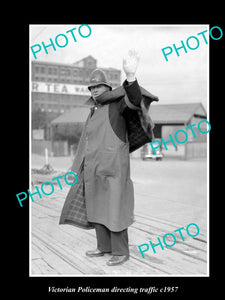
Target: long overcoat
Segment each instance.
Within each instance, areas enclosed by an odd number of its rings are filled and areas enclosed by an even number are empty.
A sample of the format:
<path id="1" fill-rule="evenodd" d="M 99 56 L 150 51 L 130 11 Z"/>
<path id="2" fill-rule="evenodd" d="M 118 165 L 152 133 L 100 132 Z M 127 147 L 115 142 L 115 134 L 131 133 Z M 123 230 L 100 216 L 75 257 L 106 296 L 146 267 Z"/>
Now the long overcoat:
<path id="1" fill-rule="evenodd" d="M 132 104 L 124 89 L 119 88 L 118 90 L 110 91 L 105 93 L 105 102 L 95 108 L 94 113 L 90 112 L 85 124 L 79 143 L 75 159 L 70 170 L 77 174 L 78 179 L 77 184 L 71 187 L 63 207 L 60 220 L 60 224 L 69 224 L 86 228 L 93 228 L 92 223 L 96 223 L 103 224 L 112 231 L 116 232 L 121 231 L 131 225 L 134 220 L 134 195 L 133 184 L 130 175 L 130 164 L 129 153 L 137 148 L 136 140 L 131 150 L 131 141 L 129 139 L 133 133 L 129 122 L 137 126 L 137 118 L 139 122 L 138 126 L 142 126 L 142 130 L 143 134 L 148 131 L 148 125 L 152 131 L 152 123 L 145 126 L 146 118 L 139 119 L 141 114 L 143 117 L 143 111 Z M 123 101 L 128 108 L 128 113 L 123 115 L 120 122 L 120 127 L 124 127 L 126 134 L 126 140 L 120 139 L 113 128 L 110 119 L 111 105 L 117 106 L 118 100 Z M 148 109 L 151 102 L 158 99 L 143 89 L 141 89 L 143 100 Z M 150 141 L 153 136 L 148 136 L 145 142 Z M 136 114 L 132 112 L 136 110 Z"/>

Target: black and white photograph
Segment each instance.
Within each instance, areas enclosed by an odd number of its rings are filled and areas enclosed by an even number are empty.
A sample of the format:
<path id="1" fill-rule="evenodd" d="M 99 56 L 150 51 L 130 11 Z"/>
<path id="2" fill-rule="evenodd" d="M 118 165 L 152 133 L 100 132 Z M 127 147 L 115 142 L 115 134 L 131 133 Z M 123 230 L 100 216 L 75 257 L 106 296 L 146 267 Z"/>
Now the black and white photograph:
<path id="1" fill-rule="evenodd" d="M 29 24 L 29 85 L 30 117 L 29 168 L 30 176 L 29 189 L 19 191 L 15 198 L 21 210 L 29 201 L 29 277 L 209 277 L 209 143 L 213 124 L 210 120 L 209 97 L 209 44 L 218 42 L 222 37 L 222 30 L 219 25 L 211 26 L 206 24 Z M 54 287 L 50 287 L 50 292 L 54 292 Z"/>

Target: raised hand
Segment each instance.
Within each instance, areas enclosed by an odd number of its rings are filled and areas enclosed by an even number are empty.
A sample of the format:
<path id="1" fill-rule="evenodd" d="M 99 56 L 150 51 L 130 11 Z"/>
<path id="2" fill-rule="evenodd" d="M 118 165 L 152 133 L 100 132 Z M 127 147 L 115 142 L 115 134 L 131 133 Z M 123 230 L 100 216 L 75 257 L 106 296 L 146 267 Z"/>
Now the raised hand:
<path id="1" fill-rule="evenodd" d="M 138 53 L 133 49 L 128 51 L 128 55 L 123 60 L 123 69 L 126 75 L 128 81 L 134 81 L 135 79 L 135 74 L 138 66 L 139 60 L 140 59 Z"/>

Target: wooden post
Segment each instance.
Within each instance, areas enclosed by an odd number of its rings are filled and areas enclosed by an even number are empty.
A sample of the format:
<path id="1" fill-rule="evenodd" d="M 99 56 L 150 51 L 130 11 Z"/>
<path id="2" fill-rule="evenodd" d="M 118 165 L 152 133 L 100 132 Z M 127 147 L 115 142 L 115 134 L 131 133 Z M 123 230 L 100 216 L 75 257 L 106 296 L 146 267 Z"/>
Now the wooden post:
<path id="1" fill-rule="evenodd" d="M 45 148 L 45 164 L 48 165 L 48 150 L 49 149 Z"/>

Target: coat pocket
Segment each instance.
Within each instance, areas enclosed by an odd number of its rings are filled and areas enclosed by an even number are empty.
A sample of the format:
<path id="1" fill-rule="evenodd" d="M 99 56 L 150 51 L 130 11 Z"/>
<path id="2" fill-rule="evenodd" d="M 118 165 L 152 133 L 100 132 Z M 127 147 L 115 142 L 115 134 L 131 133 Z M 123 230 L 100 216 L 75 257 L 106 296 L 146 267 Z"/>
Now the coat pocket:
<path id="1" fill-rule="evenodd" d="M 117 170 L 117 153 L 115 152 L 103 151 L 99 151 L 98 154 L 99 154 L 98 159 L 98 164 L 96 170 L 96 175 L 105 176 L 116 176 Z"/>

